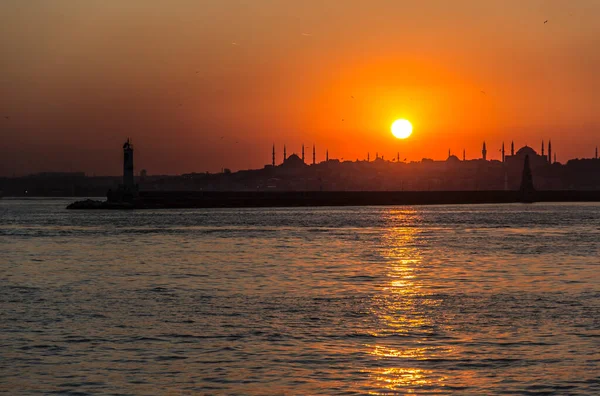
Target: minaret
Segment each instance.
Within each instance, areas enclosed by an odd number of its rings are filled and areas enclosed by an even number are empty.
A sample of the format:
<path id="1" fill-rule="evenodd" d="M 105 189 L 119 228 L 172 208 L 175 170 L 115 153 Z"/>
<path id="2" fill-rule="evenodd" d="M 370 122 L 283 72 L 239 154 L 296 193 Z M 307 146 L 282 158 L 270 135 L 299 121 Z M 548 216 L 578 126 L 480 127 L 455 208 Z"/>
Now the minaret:
<path id="1" fill-rule="evenodd" d="M 552 163 L 552 151 L 551 140 L 549 140 L 548 145 L 548 161 L 551 165 Z"/>
<path id="2" fill-rule="evenodd" d="M 542 156 L 546 155 L 544 153 L 544 142 L 542 139 L 541 148 L 541 156 Z"/>
<path id="3" fill-rule="evenodd" d="M 135 191 L 134 171 L 133 152 L 133 146 L 129 137 L 126 142 L 123 146 L 124 155 L 123 182 L 123 188 L 125 192 L 133 194 Z"/>
<path id="4" fill-rule="evenodd" d="M 273 143 L 272 152 L 272 166 L 275 167 L 275 146 Z"/>
<path id="5" fill-rule="evenodd" d="M 451 151 L 452 150 L 448 149 L 448 159 L 451 155 Z"/>
<path id="6" fill-rule="evenodd" d="M 502 143 L 502 150 L 501 148 L 502 154 L 502 163 L 505 163 L 505 146 L 503 141 Z"/>
<path id="7" fill-rule="evenodd" d="M 400 162 L 399 157 L 399 152 L 397 152 L 397 162 Z"/>
<path id="8" fill-rule="evenodd" d="M 487 159 L 487 153 L 486 144 L 484 140 L 482 150 L 482 158 L 485 162 Z"/>
<path id="9" fill-rule="evenodd" d="M 314 166 L 316 163 L 316 153 L 315 146 L 313 143 L 313 160 L 312 162 Z"/>
<path id="10" fill-rule="evenodd" d="M 370 153 L 368 153 L 367 158 L 367 162 L 370 162 Z"/>
<path id="11" fill-rule="evenodd" d="M 286 151 L 286 147 L 284 144 L 283 153 L 283 162 L 285 162 L 287 158 Z"/>
<path id="12" fill-rule="evenodd" d="M 305 160 L 305 148 L 303 143 L 302 145 L 302 161 L 304 164 Z"/>
<path id="13" fill-rule="evenodd" d="M 326 151 L 326 162 L 328 162 L 329 161 L 328 148 Z"/>
<path id="14" fill-rule="evenodd" d="M 463 161 L 466 161 L 466 151 L 467 150 L 463 149 Z"/>
<path id="15" fill-rule="evenodd" d="M 514 146 L 514 141 L 512 141 L 511 144 L 511 156 L 514 156 L 515 155 Z"/>
<path id="16" fill-rule="evenodd" d="M 376 160 L 379 159 L 378 152 L 376 152 Z"/>

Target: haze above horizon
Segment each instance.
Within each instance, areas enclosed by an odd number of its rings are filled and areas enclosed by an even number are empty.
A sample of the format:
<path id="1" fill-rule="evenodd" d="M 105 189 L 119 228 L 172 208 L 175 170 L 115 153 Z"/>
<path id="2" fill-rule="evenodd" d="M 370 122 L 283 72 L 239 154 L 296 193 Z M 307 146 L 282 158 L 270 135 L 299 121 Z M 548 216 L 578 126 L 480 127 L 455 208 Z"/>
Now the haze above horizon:
<path id="1" fill-rule="evenodd" d="M 136 166 L 155 174 L 167 174 L 253 168 L 270 163 L 273 142 L 280 151 L 285 143 L 289 154 L 301 152 L 301 145 L 317 145 L 319 155 L 353 160 L 366 158 L 367 152 L 418 160 L 425 157 L 443 160 L 450 151 L 478 158 L 483 140 L 487 141 L 491 159 L 499 159 L 501 142 L 538 147 L 542 140 L 551 141 L 560 159 L 593 156 L 593 148 L 600 143 L 600 23 L 600 2 L 595 0 L 457 1 L 360 0 L 284 2 L 269 0 L 242 1 L 90 0 L 83 2 L 56 0 L 28 3 L 18 0 L 4 0 L 0 5 L 0 87 L 0 176 L 45 171 L 84 171 L 90 174 L 120 174 L 121 164 L 120 146 L 129 135 L 136 146 Z M 390 125 L 397 119 L 409 119 L 415 130 L 408 140 L 397 140 L 390 132 Z"/>

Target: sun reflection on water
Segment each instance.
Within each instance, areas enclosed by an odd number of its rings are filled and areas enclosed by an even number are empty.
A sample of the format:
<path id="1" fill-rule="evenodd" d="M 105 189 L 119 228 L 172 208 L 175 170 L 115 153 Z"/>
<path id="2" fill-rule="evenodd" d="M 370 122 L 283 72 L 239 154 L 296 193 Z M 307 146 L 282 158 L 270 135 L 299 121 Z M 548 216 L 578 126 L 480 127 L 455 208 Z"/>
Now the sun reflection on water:
<path id="1" fill-rule="evenodd" d="M 415 388 L 423 388 L 432 385 L 433 381 L 430 379 L 436 375 L 431 370 L 427 370 L 415 368 L 385 368 L 376 370 L 371 373 L 372 378 L 376 381 L 379 386 L 387 390 L 383 392 L 369 392 L 369 394 L 376 395 L 388 394 L 390 392 L 404 391 L 406 393 L 415 393 Z M 445 382 L 446 378 L 442 376 L 436 376 L 435 381 L 436 385 L 441 385 Z"/>
<path id="2" fill-rule="evenodd" d="M 436 330 L 430 312 L 440 305 L 441 301 L 427 292 L 419 276 L 423 258 L 423 251 L 419 243 L 420 221 L 419 214 L 415 211 L 401 211 L 393 210 L 387 213 L 391 225 L 381 244 L 381 255 L 388 280 L 378 291 L 373 298 L 371 312 L 378 319 L 379 327 L 375 335 L 378 343 L 365 345 L 370 355 L 377 360 L 377 367 L 367 371 L 371 381 L 370 388 L 380 390 L 371 394 L 384 394 L 391 391 L 401 391 L 410 393 L 421 388 L 433 385 L 440 386 L 445 381 L 445 377 L 436 375 L 433 371 L 414 366 L 421 366 L 429 359 L 438 358 L 451 352 L 451 348 L 437 345 L 427 345 L 427 337 Z"/>

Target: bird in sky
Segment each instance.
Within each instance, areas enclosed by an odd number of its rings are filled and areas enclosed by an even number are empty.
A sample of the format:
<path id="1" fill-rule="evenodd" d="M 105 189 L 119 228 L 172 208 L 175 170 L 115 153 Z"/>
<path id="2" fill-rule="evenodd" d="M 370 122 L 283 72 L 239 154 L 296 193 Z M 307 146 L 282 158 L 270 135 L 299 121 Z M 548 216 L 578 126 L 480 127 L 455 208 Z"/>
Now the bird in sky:
<path id="1" fill-rule="evenodd" d="M 545 24 L 549 21 L 547 20 L 545 20 L 544 23 Z"/>
<path id="2" fill-rule="evenodd" d="M 351 96 L 352 99 L 354 99 L 354 96 Z"/>
<path id="3" fill-rule="evenodd" d="M 482 94 L 486 95 L 486 92 L 484 91 L 480 91 Z"/>
<path id="4" fill-rule="evenodd" d="M 11 118 L 8 116 L 3 117 L 8 120 L 9 119 Z"/>

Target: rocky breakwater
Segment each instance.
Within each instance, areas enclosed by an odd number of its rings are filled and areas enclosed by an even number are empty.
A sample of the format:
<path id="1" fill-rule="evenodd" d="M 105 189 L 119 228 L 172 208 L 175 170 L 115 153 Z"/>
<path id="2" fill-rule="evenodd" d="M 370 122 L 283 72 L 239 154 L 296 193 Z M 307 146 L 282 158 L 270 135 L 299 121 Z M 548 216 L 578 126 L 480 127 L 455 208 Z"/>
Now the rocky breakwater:
<path id="1" fill-rule="evenodd" d="M 102 201 L 87 199 L 88 200 L 77 201 L 68 205 L 66 209 L 72 209 L 76 210 L 83 209 L 89 210 L 90 209 L 134 209 L 134 204 L 127 202 L 116 202 Z"/>

